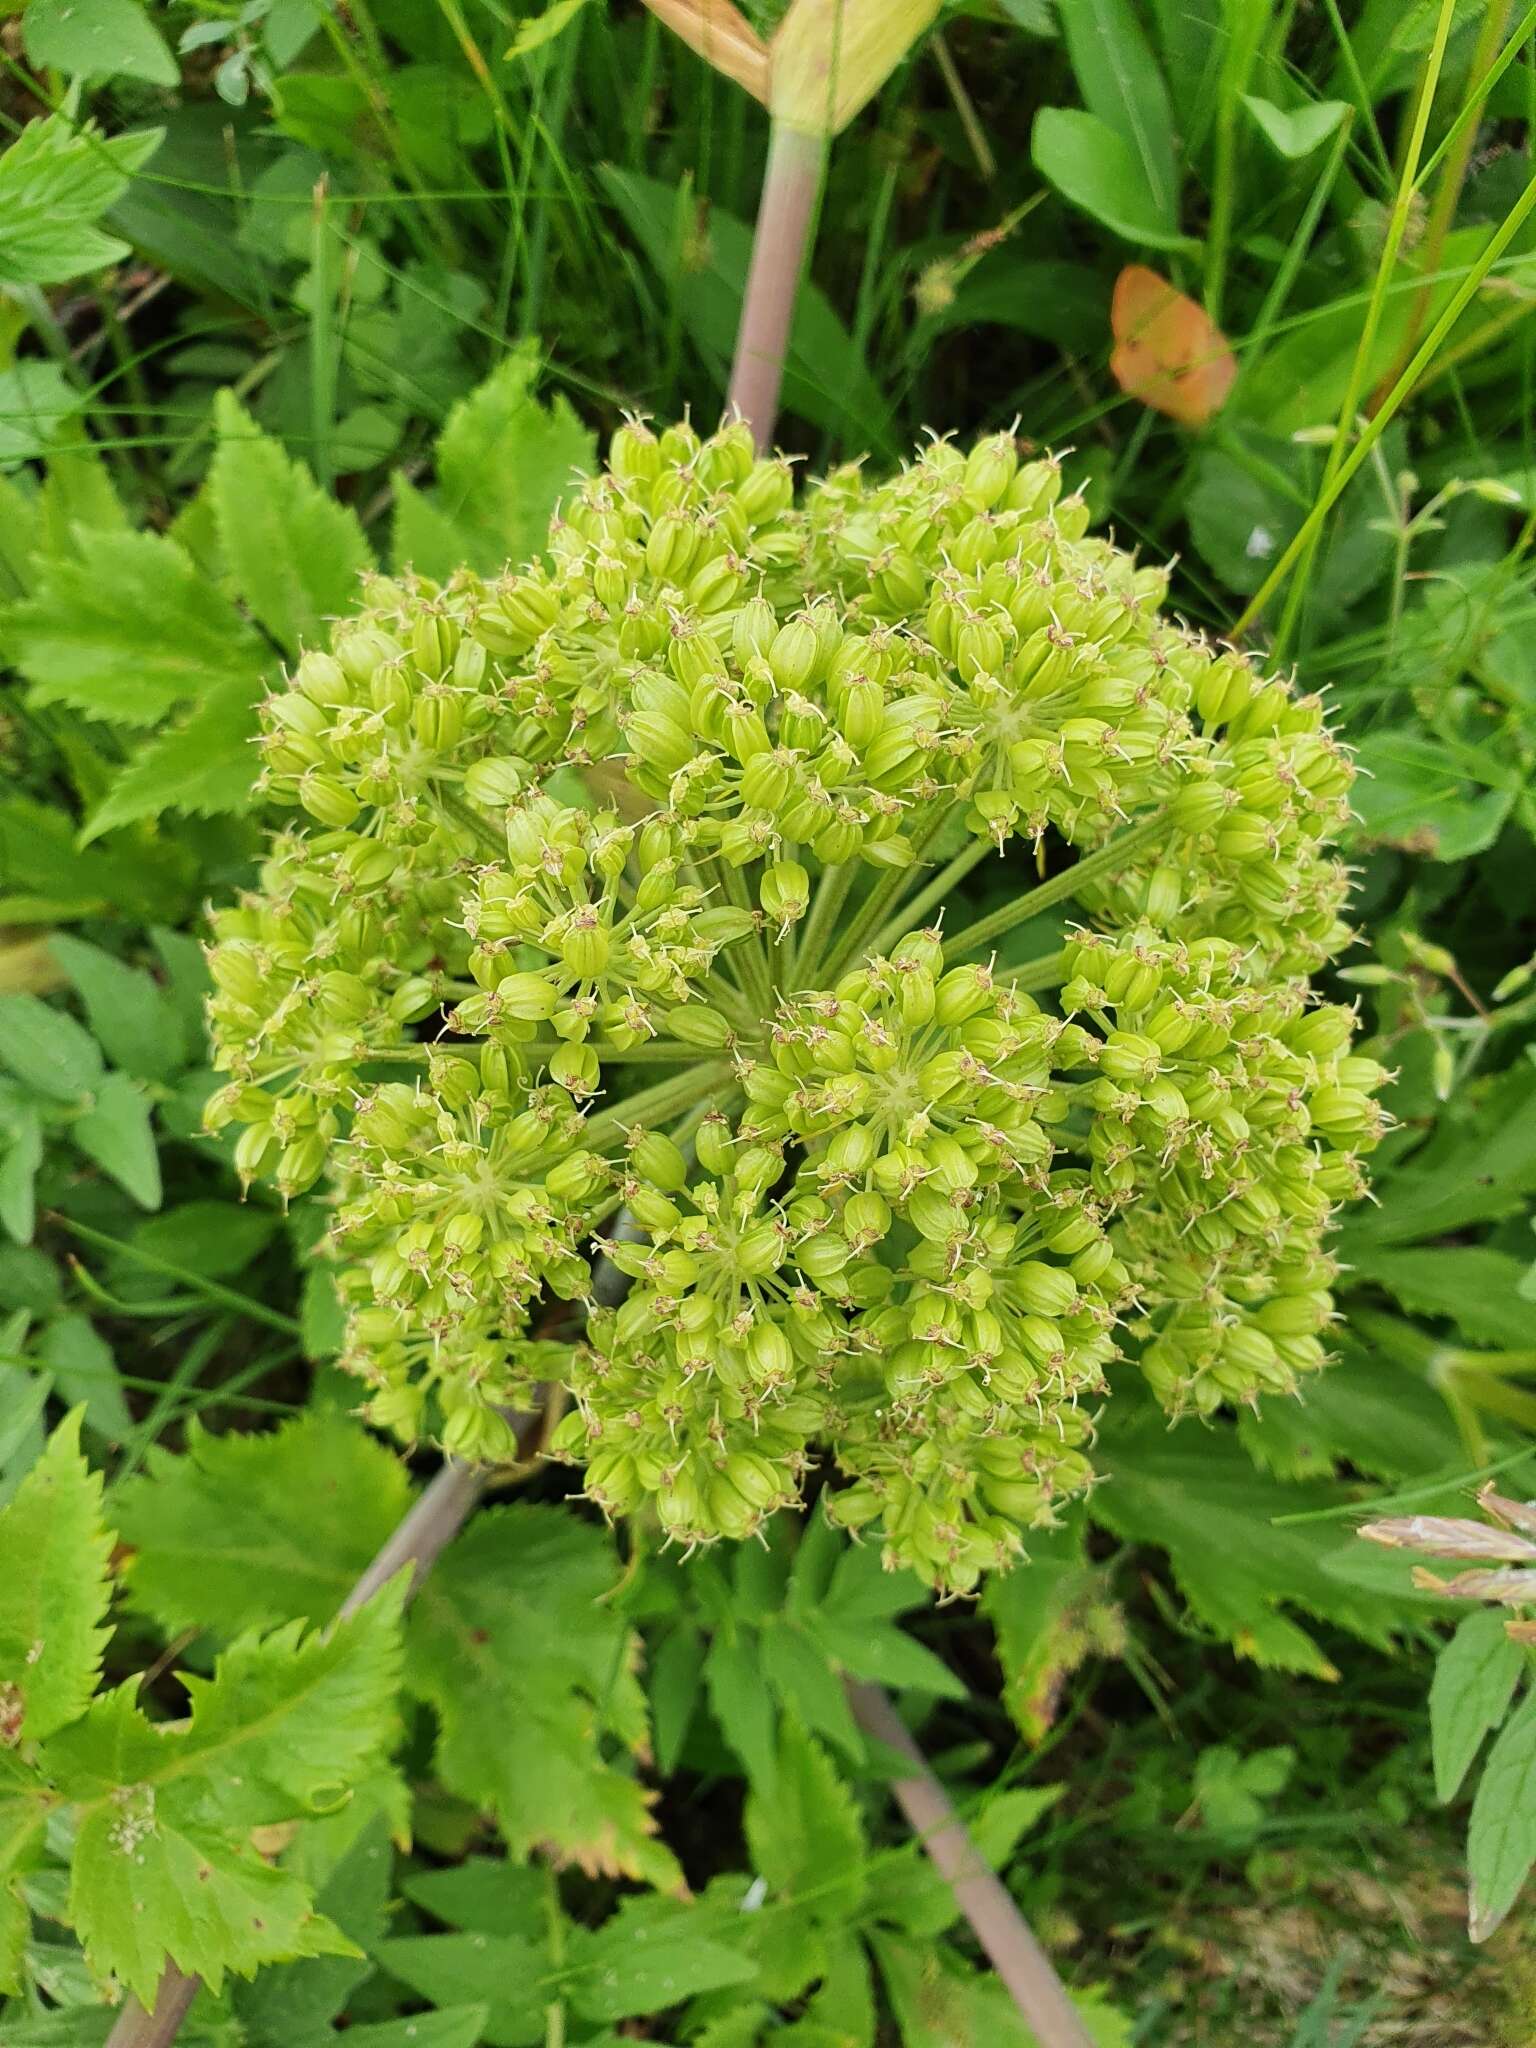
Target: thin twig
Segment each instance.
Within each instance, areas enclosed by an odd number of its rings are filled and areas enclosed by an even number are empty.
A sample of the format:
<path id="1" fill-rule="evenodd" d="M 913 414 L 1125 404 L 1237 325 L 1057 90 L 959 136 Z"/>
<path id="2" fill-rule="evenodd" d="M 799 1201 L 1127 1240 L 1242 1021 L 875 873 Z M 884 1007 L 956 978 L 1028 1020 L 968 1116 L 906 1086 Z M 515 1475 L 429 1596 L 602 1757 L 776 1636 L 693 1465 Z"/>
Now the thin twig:
<path id="1" fill-rule="evenodd" d="M 1042 2048 L 1093 2048 L 1092 2040 L 1048 1956 L 1002 1883 L 985 1863 L 948 1796 L 886 1694 L 875 1684 L 849 1681 L 846 1689 L 854 1715 L 866 1733 L 905 1758 L 912 1772 L 892 1784 L 893 1795 L 927 1855 L 950 1888 L 985 1954 Z"/>

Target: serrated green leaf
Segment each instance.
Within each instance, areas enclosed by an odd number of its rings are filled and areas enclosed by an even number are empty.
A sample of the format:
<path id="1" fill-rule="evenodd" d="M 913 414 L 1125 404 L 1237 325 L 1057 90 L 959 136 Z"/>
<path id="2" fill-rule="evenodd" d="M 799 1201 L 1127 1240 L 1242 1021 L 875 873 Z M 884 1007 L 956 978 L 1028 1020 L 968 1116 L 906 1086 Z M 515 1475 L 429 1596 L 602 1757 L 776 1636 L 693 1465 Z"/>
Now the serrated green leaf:
<path id="1" fill-rule="evenodd" d="M 98 1085 L 103 1071 L 101 1055 L 93 1039 L 74 1019 L 32 994 L 0 994 L 0 1065 L 16 1075 L 28 1088 L 57 1102 L 74 1103 Z"/>
<path id="2" fill-rule="evenodd" d="M 1117 1429 L 1107 1423 L 1097 1464 L 1106 1476 L 1089 1497 L 1090 1516 L 1116 1535 L 1166 1549 L 1177 1584 L 1198 1620 L 1231 1643 L 1237 1653 L 1267 1666 L 1331 1677 L 1338 1675 L 1311 1637 L 1284 1611 L 1291 1607 L 1349 1629 L 1370 1643 L 1387 1644 L 1407 1611 L 1400 1602 L 1356 1587 L 1327 1571 L 1325 1559 L 1340 1546 L 1339 1531 L 1326 1522 L 1275 1527 L 1275 1518 L 1339 1504 L 1346 1498 L 1342 1489 L 1316 1482 L 1286 1487 L 1257 1472 L 1229 1431 L 1188 1425 L 1170 1434 L 1161 1418 L 1149 1417 Z"/>
<path id="3" fill-rule="evenodd" d="M 114 1065 L 143 1080 L 170 1079 L 186 1061 L 186 1048 L 179 1018 L 167 997 L 148 972 L 130 966 L 99 947 L 68 934 L 54 934 L 48 946 L 84 1004 L 92 1032 Z"/>
<path id="4" fill-rule="evenodd" d="M 25 1950 L 30 1927 L 30 1913 L 22 1888 L 23 1881 L 42 1855 L 46 1825 L 55 1804 L 42 1778 L 9 1747 L 0 1751 L 0 1993 L 14 1993 L 22 1988 Z"/>
<path id="5" fill-rule="evenodd" d="M 77 1409 L 55 1430 L 42 1456 L 0 1516 L 0 1553 L 6 1564 L 0 1575 L 0 1695 L 13 1740 L 41 1741 L 83 1714 L 94 1693 L 109 1632 L 103 1625 L 110 1597 L 107 1567 L 112 1545 L 101 1519 L 102 1480 L 88 1468 L 79 1446 L 81 1415 Z"/>
<path id="6" fill-rule="evenodd" d="M 167 88 L 179 83 L 178 67 L 161 35 L 137 0 L 30 0 L 23 17 L 24 46 L 32 64 L 61 71 L 67 76 L 100 79 L 130 77 Z"/>
<path id="7" fill-rule="evenodd" d="M 394 509 L 391 550 L 393 564 L 397 570 L 412 569 L 418 574 L 442 582 L 467 558 L 474 543 L 472 537 L 401 471 L 393 479 Z"/>
<path id="8" fill-rule="evenodd" d="M 852 1762 L 863 1758 L 864 1746 L 840 1680 L 829 1661 L 828 1653 L 810 1633 L 781 1617 L 772 1617 L 759 1632 L 758 1649 L 762 1670 L 779 1699 L 796 1712 L 809 1729 L 835 1743 Z"/>
<path id="9" fill-rule="evenodd" d="M 211 1679 L 182 1674 L 192 1709 L 188 1722 L 154 1725 L 139 1711 L 134 1683 L 99 1698 L 85 1715 L 44 1745 L 43 1765 L 63 1794 L 83 1807 L 69 1892 L 71 1916 L 94 1970 L 116 1973 L 142 2000 L 150 2000 L 167 1958 L 219 1988 L 226 1971 L 245 1976 L 272 1961 L 356 1951 L 314 1908 L 309 1886 L 292 1873 L 261 1861 L 248 1840 L 252 1829 L 326 1810 L 372 1768 L 391 1732 L 400 1665 L 399 1615 L 404 1583 L 399 1581 L 326 1636 L 304 1636 L 297 1622 L 264 1637 L 243 1636 L 217 1661 Z"/>
<path id="10" fill-rule="evenodd" d="M 252 741 L 257 733 L 259 686 L 255 677 L 236 676 L 216 686 L 179 724 L 140 747 L 89 817 L 81 838 L 87 843 L 116 828 L 171 811 L 202 817 L 244 812 L 253 802 L 257 764 Z"/>
<path id="11" fill-rule="evenodd" d="M 1443 1802 L 1453 1800 L 1486 1734 L 1502 1723 L 1525 1665 L 1524 1651 L 1506 1634 L 1506 1615 L 1497 1611 L 1477 1611 L 1466 1616 L 1438 1654 L 1429 1699 L 1432 1752 L 1437 1797 Z"/>
<path id="12" fill-rule="evenodd" d="M 100 231 L 94 224 L 121 196 L 132 174 L 146 163 L 163 138 L 160 130 L 103 139 L 89 124 L 77 125 L 59 113 L 28 123 L 0 157 L 0 282 L 14 284 L 55 284 L 115 262 L 128 254 L 127 244 Z"/>
<path id="13" fill-rule="evenodd" d="M 321 488 L 304 465 L 291 459 L 278 442 L 263 434 L 232 392 L 224 388 L 216 398 L 214 412 L 217 444 L 208 482 L 222 552 L 234 585 L 253 613 L 291 656 L 324 638 L 327 620 L 346 613 L 356 601 L 360 572 L 373 566 L 372 554 L 355 513 Z"/>
<path id="14" fill-rule="evenodd" d="M 758 1653 L 755 1635 L 735 1628 L 716 1632 L 704 1663 L 704 1676 L 711 1712 L 729 1746 L 741 1761 L 751 1783 L 767 1782 L 772 1772 L 776 1748 L 775 1714 Z"/>
<path id="15" fill-rule="evenodd" d="M 260 641 L 227 599 L 207 583 L 182 547 L 151 532 L 94 533 L 85 560 L 48 562 L 33 596 L 15 608 L 10 617 L 10 647 L 39 704 L 64 704 L 88 717 L 131 727 L 150 726 L 190 699 L 205 703 L 216 688 L 241 685 L 253 696 L 267 659 Z"/>
<path id="16" fill-rule="evenodd" d="M 470 539 L 469 565 L 486 573 L 527 560 L 543 550 L 550 516 L 558 499 L 570 490 L 574 472 L 592 467 L 594 442 L 562 396 L 545 406 L 534 397 L 539 357 L 531 344 L 512 351 L 485 382 L 452 408 L 436 446 L 440 512 Z"/>
<path id="17" fill-rule="evenodd" d="M 227 1973 L 249 1976 L 270 1963 L 305 1957 L 352 1954 L 352 1945 L 314 1910 L 307 1886 L 221 1833 L 161 1816 L 152 1800 L 133 1796 L 94 1806 L 80 1823 L 72 1865 L 71 1917 L 93 1971 L 117 1976 L 142 2002 L 151 2005 L 167 1960 L 219 1990 Z"/>
<path id="18" fill-rule="evenodd" d="M 1473 1941 L 1485 1941 L 1498 1929 L 1514 1903 L 1536 1858 L 1536 1695 L 1530 1693 L 1502 1729 L 1489 1752 L 1473 1804 L 1468 1837 L 1468 1860 L 1470 1876 L 1469 1929 Z"/>
<path id="19" fill-rule="evenodd" d="M 193 1426 L 183 1455 L 152 1449 L 145 1472 L 126 1482 L 115 1495 L 118 1528 L 135 1553 L 127 1576 L 131 1599 L 169 1634 L 206 1626 L 227 1635 L 294 1619 L 326 1621 L 408 1509 L 411 1483 L 402 1461 L 354 1421 L 331 1410 L 315 1408 L 269 1434 L 212 1436 Z"/>
<path id="20" fill-rule="evenodd" d="M 745 1824 L 754 1867 L 782 1900 L 803 1900 L 815 1918 L 830 1925 L 855 1918 L 864 1899 L 866 1844 L 855 1801 L 823 1750 L 792 1716 L 785 1716 L 771 1776 L 748 1795 Z"/>
<path id="21" fill-rule="evenodd" d="M 633 1750 L 645 1740 L 644 1700 L 629 1668 L 632 1647 L 626 1625 L 605 1601 L 617 1570 L 607 1535 L 554 1507 L 520 1506 L 482 1511 L 449 1549 L 421 1590 L 411 1617 L 408 1686 L 433 1706 L 439 1719 L 438 1774 L 451 1793 L 492 1809 L 514 1854 L 542 1840 L 591 1869 L 633 1876 L 667 1887 L 680 1882 L 675 1860 L 654 1837 L 649 1795 L 637 1779 L 607 1760 L 602 1737 L 611 1731 Z"/>
<path id="22" fill-rule="evenodd" d="M 69 1126 L 72 1141 L 144 1209 L 158 1208 L 162 1193 L 158 1151 L 152 1126 L 150 1104 L 137 1083 L 124 1073 L 108 1073 L 95 1090 L 92 1105 Z"/>

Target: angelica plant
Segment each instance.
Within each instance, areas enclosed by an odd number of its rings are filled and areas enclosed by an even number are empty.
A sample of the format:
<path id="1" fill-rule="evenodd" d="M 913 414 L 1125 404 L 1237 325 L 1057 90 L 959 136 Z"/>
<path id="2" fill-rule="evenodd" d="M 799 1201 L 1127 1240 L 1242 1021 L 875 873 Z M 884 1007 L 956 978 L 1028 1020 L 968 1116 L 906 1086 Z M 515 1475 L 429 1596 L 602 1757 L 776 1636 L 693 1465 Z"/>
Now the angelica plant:
<path id="1" fill-rule="evenodd" d="M 377 1426 L 484 1461 L 513 1453 L 508 1412 L 558 1382 L 570 1402 L 551 1444 L 611 1515 L 651 1512 L 683 1544 L 748 1536 L 825 1464 L 830 1513 L 941 1588 L 970 1589 L 1091 1478 L 1093 1416 L 1117 1372 L 1140 1372 L 1172 1413 L 1287 1393 L 1322 1361 L 1331 1305 L 1326 1230 L 1380 1129 L 1377 1064 L 1351 1052 L 1351 1013 L 1315 999 L 1308 979 L 1347 943 L 1347 875 L 1328 843 L 1346 817 L 1351 768 L 1318 702 L 1163 614 L 1167 576 L 1095 536 L 1051 459 L 1021 463 L 1012 437 L 932 445 L 889 481 L 848 466 L 803 492 L 738 422 L 710 436 L 629 424 L 551 530 L 546 558 L 496 577 L 373 579 L 364 611 L 303 659 L 263 712 L 263 790 L 297 820 L 274 837 L 258 890 L 214 920 L 215 1128 L 238 1122 L 237 1165 L 293 1197 L 323 1182 L 348 1329 L 344 1355 Z M 1003 967 L 995 943 L 1071 900 L 1067 943 Z M 971 870 L 1011 900 L 967 927 L 948 897 Z M 616 1307 L 593 1298 L 600 1259 L 633 1282 Z"/>

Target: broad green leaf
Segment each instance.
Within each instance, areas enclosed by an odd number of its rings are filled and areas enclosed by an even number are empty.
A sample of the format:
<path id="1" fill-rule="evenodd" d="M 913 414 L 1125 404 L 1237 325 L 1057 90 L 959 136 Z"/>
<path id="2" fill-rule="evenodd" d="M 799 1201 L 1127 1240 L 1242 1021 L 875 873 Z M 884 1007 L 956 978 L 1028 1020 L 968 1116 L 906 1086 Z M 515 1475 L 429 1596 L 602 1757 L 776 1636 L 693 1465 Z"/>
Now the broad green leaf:
<path id="1" fill-rule="evenodd" d="M 92 1032 L 114 1065 L 143 1080 L 170 1079 L 186 1061 L 186 1047 L 178 1016 L 164 992 L 147 971 L 129 966 L 101 948 L 71 935 L 55 934 L 49 948 L 83 1002 Z"/>
<path id="2" fill-rule="evenodd" d="M 1337 1465 L 1346 1462 L 1373 1476 L 1390 1480 L 1455 1470 L 1463 1463 L 1463 1446 L 1441 1393 L 1426 1380 L 1393 1360 L 1350 1344 L 1330 1370 L 1309 1377 L 1299 1400 L 1266 1400 L 1238 1417 L 1238 1435 L 1248 1455 L 1279 1479 L 1294 1480 L 1332 1476 Z"/>
<path id="3" fill-rule="evenodd" d="M 88 1315 L 74 1310 L 51 1319 L 38 1340 L 36 1352 L 64 1399 L 82 1407 L 85 1431 L 113 1445 L 123 1443 L 132 1427 L 114 1352 Z"/>
<path id="4" fill-rule="evenodd" d="M 203 1200 L 183 1203 L 138 1225 L 132 1235 L 133 1246 L 210 1279 L 228 1278 L 241 1272 L 262 1250 L 280 1227 L 280 1214 L 250 1202 Z M 236 1616 L 233 1626 L 246 1626 L 252 1618 Z M 300 1611 L 292 1608 L 272 1618 L 285 1619 Z"/>
<path id="5" fill-rule="evenodd" d="M 474 2048 L 480 2041 L 491 2042 L 494 2038 L 489 2030 L 491 2009 L 488 2004 L 457 2004 L 382 2023 L 347 2027 L 345 2037 L 347 2048 Z M 338 2037 L 330 2030 L 308 2042 L 283 2044 L 283 2048 L 328 2048 Z"/>
<path id="6" fill-rule="evenodd" d="M 704 1909 L 644 1896 L 624 1899 L 615 1914 L 599 1929 L 573 1928 L 568 1935 L 566 1964 L 559 1977 L 560 1987 L 584 2019 L 610 2023 L 663 2011 L 709 1990 L 750 1981 L 756 1974 L 755 1964 L 738 1949 L 709 1938 Z"/>
<path id="7" fill-rule="evenodd" d="M 1474 1941 L 1486 1940 L 1496 1931 L 1512 1907 L 1536 1858 L 1536 1693 L 1530 1693 L 1505 1724 L 1488 1753 L 1473 1805 L 1468 1834 L 1468 1858 L 1470 1878 L 1469 1930 Z"/>
<path id="8" fill-rule="evenodd" d="M 1264 1818 L 1265 1802 L 1277 1796 L 1288 1780 L 1295 1763 L 1295 1750 L 1281 1745 L 1245 1755 L 1225 1744 L 1204 1748 L 1197 1761 L 1193 1787 L 1205 1826 L 1216 1832 L 1252 1835 Z"/>
<path id="9" fill-rule="evenodd" d="M 1347 102 L 1334 100 L 1314 101 L 1286 111 L 1263 97 L 1244 93 L 1242 99 L 1257 123 L 1278 154 L 1292 160 L 1300 160 L 1309 155 L 1334 132 L 1349 110 Z"/>
<path id="10" fill-rule="evenodd" d="M 236 675 L 219 684 L 176 726 L 140 747 L 90 816 L 82 836 L 87 843 L 118 827 L 173 811 L 204 817 L 246 811 L 253 802 L 257 764 L 252 741 L 258 728 L 259 678 Z"/>
<path id="11" fill-rule="evenodd" d="M 329 2024 L 343 2013 L 352 1992 L 373 1973 L 371 1963 L 358 1958 L 323 1955 L 261 1972 L 249 1988 L 236 1995 L 244 2048 L 285 2048 L 318 2034 L 334 2042 Z M 344 1854 L 318 1891 L 315 1904 L 327 1920 L 364 1954 L 377 1946 L 389 1926 L 394 1858 L 388 1820 L 376 1814 Z"/>
<path id="12" fill-rule="evenodd" d="M 715 205 L 701 221 L 694 194 L 610 165 L 598 168 L 601 183 L 671 295 L 685 331 L 724 390 L 734 348 L 750 254 L 752 231 L 744 222 Z M 887 401 L 828 297 L 809 281 L 798 294 L 785 362 L 783 408 L 838 436 L 849 451 L 891 452 L 893 442 Z"/>
<path id="13" fill-rule="evenodd" d="M 1341 1257 L 1350 1262 L 1358 1248 L 1442 1237 L 1476 1223 L 1496 1220 L 1522 1209 L 1527 1195 L 1536 1189 L 1536 1072 L 1516 1069 L 1500 1077 L 1482 1102 L 1476 1119 L 1447 1113 L 1428 1140 L 1392 1173 L 1390 1201 L 1351 1214 L 1340 1240 Z"/>
<path id="14" fill-rule="evenodd" d="M 1156 248 L 1189 249 L 1196 245 L 1166 222 L 1145 180 L 1145 174 L 1129 142 L 1095 115 L 1081 110 L 1045 107 L 1037 112 L 1032 134 L 1032 158 L 1036 167 L 1069 202 L 1130 243 Z"/>
<path id="15" fill-rule="evenodd" d="M 513 1854 L 542 1841 L 591 1870 L 638 1877 L 667 1887 L 678 1883 L 677 1865 L 655 1837 L 647 1789 L 605 1755 L 603 1737 L 610 1733 L 635 1752 L 646 1739 L 644 1697 L 628 1667 L 630 1648 L 626 1624 L 605 1601 L 617 1573 L 607 1534 L 554 1507 L 520 1506 L 482 1511 L 445 1554 L 420 1591 L 410 1619 L 409 1687 L 435 1709 L 440 1727 L 437 1773 L 451 1793 L 493 1810 Z"/>
<path id="16" fill-rule="evenodd" d="M 545 1980 L 548 1967 L 542 1942 L 484 1933 L 394 1937 L 381 1943 L 375 1952 L 379 1964 L 390 1975 L 436 2005 L 471 2000 L 482 2002 L 486 2013 L 483 2038 L 490 2048 L 535 2048 L 545 2040 L 547 2008 L 558 1994 Z"/>
<path id="17" fill-rule="evenodd" d="M 401 1883 L 405 1896 L 451 1928 L 468 1933 L 515 1936 L 535 1944 L 544 1940 L 548 1927 L 548 1877 L 537 1865 L 473 1855 L 459 1864 L 409 1875 Z"/>
<path id="18" fill-rule="evenodd" d="M 1370 1643 L 1387 1644 L 1408 1610 L 1378 1593 L 1367 1593 L 1327 1571 L 1325 1560 L 1342 1545 L 1338 1528 L 1326 1522 L 1276 1526 L 1274 1518 L 1339 1504 L 1347 1495 L 1329 1484 L 1284 1486 L 1258 1473 L 1231 1435 L 1221 1428 L 1187 1424 L 1170 1435 L 1161 1417 L 1148 1417 L 1129 1426 L 1107 1427 L 1096 1464 L 1105 1477 L 1088 1498 L 1091 1517 L 1123 1539 L 1166 1549 L 1175 1580 L 1197 1619 L 1258 1664 L 1329 1678 L 1338 1675 L 1313 1639 L 1284 1611 L 1291 1607 L 1349 1629 Z"/>
<path id="19" fill-rule="evenodd" d="M 179 69 L 165 41 L 138 0 L 29 0 L 23 16 L 24 47 L 32 64 L 58 70 L 67 76 L 100 79 L 129 76 L 155 86 L 173 87 L 179 83 Z"/>
<path id="20" fill-rule="evenodd" d="M 408 1509 L 411 1488 L 403 1462 L 355 1422 L 330 1410 L 314 1408 L 270 1434 L 213 1436 L 193 1426 L 184 1454 L 151 1450 L 145 1472 L 125 1483 L 114 1497 L 119 1530 L 135 1552 L 127 1578 L 131 1599 L 169 1634 L 208 1627 L 225 1636 L 298 1618 L 317 1623 L 327 1620 Z"/>
<path id="21" fill-rule="evenodd" d="M 1536 1313 L 1518 1291 L 1527 1264 L 1511 1254 L 1480 1245 L 1363 1248 L 1351 1262 L 1351 1281 L 1367 1281 L 1382 1286 L 1410 1311 L 1418 1315 L 1451 1319 L 1466 1341 L 1513 1349 L 1528 1347 L 1536 1334 Z"/>
<path id="22" fill-rule="evenodd" d="M 753 1867 L 782 1901 L 803 1900 L 814 1918 L 833 1924 L 853 1920 L 864 1902 L 867 1844 L 852 1794 L 816 1741 L 789 1715 L 784 1718 L 772 1774 L 749 1793 L 745 1823 Z"/>
<path id="23" fill-rule="evenodd" d="M 437 444 L 438 504 L 443 515 L 467 537 L 469 565 L 488 573 L 529 559 L 543 550 L 550 517 L 558 500 L 570 491 L 574 472 L 593 466 L 594 442 L 562 396 L 545 406 L 533 395 L 539 366 L 536 351 L 528 344 L 509 354 L 486 381 L 452 408 Z"/>
<path id="24" fill-rule="evenodd" d="M 1130 148 L 1158 218 L 1169 232 L 1177 231 L 1177 184 L 1173 122 L 1167 91 L 1155 56 L 1129 0 L 1075 0 L 1061 9 L 1061 25 L 1075 74 L 1088 111 L 1121 137 Z"/>
<path id="25" fill-rule="evenodd" d="M 81 1416 L 77 1409 L 56 1429 L 43 1454 L 0 1517 L 0 1672 L 0 1717 L 7 1742 L 43 1740 L 84 1712 L 94 1693 L 109 1632 L 103 1625 L 110 1598 L 108 1563 L 113 1541 L 101 1524 L 102 1480 L 88 1468 L 79 1446 Z"/>
<path id="26" fill-rule="evenodd" d="M 145 1209 L 158 1208 L 162 1193 L 160 1169 L 149 1104 L 139 1085 L 124 1073 L 109 1073 L 96 1088 L 92 1105 L 70 1125 L 70 1136 L 76 1145 Z"/>
<path id="27" fill-rule="evenodd" d="M 1506 1633 L 1507 1615 L 1498 1611 L 1477 1611 L 1467 1615 L 1438 1654 L 1429 1699 L 1433 1760 L 1437 1796 L 1444 1803 L 1453 1800 L 1486 1734 L 1503 1721 L 1526 1661 L 1525 1653 Z"/>
<path id="28" fill-rule="evenodd" d="M 92 1037 L 66 1013 L 31 994 L 0 995 L 0 1064 L 37 1094 L 65 1103 L 78 1102 L 99 1084 L 103 1071 L 100 1053 Z"/>
<path id="29" fill-rule="evenodd" d="M 328 620 L 346 613 L 357 600 L 360 572 L 373 566 L 371 553 L 355 513 L 321 488 L 304 465 L 291 459 L 277 442 L 265 435 L 231 392 L 224 388 L 215 401 L 216 450 L 207 481 L 222 551 L 234 585 L 252 612 L 291 656 L 324 639 Z"/>
<path id="30" fill-rule="evenodd" d="M 53 561 L 46 566 L 35 595 L 11 612 L 9 646 L 40 704 L 64 704 L 88 717 L 134 727 L 151 725 L 189 699 L 205 701 L 218 685 L 240 684 L 253 694 L 266 659 L 261 643 L 226 598 L 208 585 L 179 545 L 152 533 L 93 534 L 85 561 Z"/>
<path id="31" fill-rule="evenodd" d="M 126 243 L 100 231 L 94 224 L 124 193 L 130 177 L 150 159 L 163 139 L 161 129 L 103 139 L 89 123 L 79 127 L 58 113 L 28 123 L 0 157 L 0 284 L 55 284 L 119 261 L 130 252 Z"/>
<path id="32" fill-rule="evenodd" d="M 1515 801 L 1520 782 L 1513 763 L 1487 748 L 1451 748 L 1443 740 L 1408 727 L 1366 733 L 1356 752 L 1361 776 L 1351 796 L 1365 842 L 1398 846 L 1424 859 L 1459 861 L 1486 850 L 1497 837 Z"/>
<path id="33" fill-rule="evenodd" d="M 1245 365 L 1227 412 L 1254 422 L 1279 438 L 1301 429 L 1334 425 L 1349 386 L 1361 336 L 1363 296 L 1342 293 L 1325 295 L 1319 304 L 1287 322 L 1286 330 Z M 1413 322 L 1418 277 L 1411 265 L 1425 260 L 1415 251 L 1387 295 L 1366 368 L 1365 390 L 1373 388 L 1402 356 Z M 1423 279 L 1428 288 L 1425 328 L 1446 305 L 1487 241 L 1487 230 L 1480 226 L 1453 230 L 1445 239 L 1432 277 Z M 1351 794 L 1357 796 L 1365 785 L 1362 778 Z"/>

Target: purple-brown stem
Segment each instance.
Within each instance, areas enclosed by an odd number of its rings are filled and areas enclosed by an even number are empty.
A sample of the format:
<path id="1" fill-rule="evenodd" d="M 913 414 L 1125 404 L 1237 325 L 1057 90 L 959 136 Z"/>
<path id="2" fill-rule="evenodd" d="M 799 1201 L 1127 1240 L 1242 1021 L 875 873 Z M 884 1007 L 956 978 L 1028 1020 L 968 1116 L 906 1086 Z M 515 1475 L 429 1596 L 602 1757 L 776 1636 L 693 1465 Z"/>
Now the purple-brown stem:
<path id="1" fill-rule="evenodd" d="M 825 152 L 823 137 L 773 121 L 728 399 L 729 405 L 750 425 L 759 454 L 768 451 L 778 410 L 786 351 L 820 185 Z"/>
<path id="2" fill-rule="evenodd" d="M 941 1784 L 883 1690 L 873 1684 L 849 1682 L 847 1692 L 856 1718 L 866 1733 L 907 1760 L 912 1772 L 894 1783 L 891 1789 L 918 1841 L 948 1885 L 985 1954 L 1042 2048 L 1093 2048 L 1092 2040 L 1048 1957 L 1005 1887 L 984 1861 Z"/>

